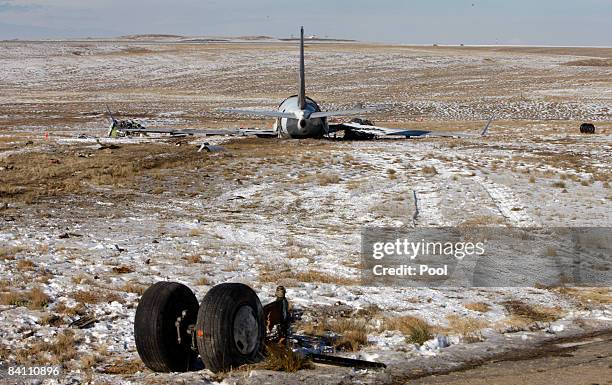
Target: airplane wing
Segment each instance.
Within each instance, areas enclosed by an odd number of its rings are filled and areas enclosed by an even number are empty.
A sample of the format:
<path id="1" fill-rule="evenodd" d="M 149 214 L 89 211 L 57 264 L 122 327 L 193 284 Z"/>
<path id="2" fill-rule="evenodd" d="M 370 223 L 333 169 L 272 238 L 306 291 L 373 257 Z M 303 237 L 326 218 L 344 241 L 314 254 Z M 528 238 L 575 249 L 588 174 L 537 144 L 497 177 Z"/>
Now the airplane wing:
<path id="1" fill-rule="evenodd" d="M 279 118 L 296 119 L 296 115 L 292 113 L 268 110 L 254 110 L 232 109 L 219 109 L 219 111 L 228 113 L 244 115 L 248 115 L 263 116 L 268 117 Z"/>
<path id="2" fill-rule="evenodd" d="M 407 138 L 430 137 L 451 137 L 456 138 L 481 137 L 486 135 L 493 121 L 493 115 L 488 121 L 480 133 L 472 133 L 450 132 L 427 130 L 382 127 L 373 125 L 369 125 L 353 122 L 334 125 L 330 125 L 330 132 L 335 132 L 344 130 L 346 134 L 353 135 L 357 137 L 372 138 L 383 138 L 400 137 Z"/>
<path id="3" fill-rule="evenodd" d="M 353 110 L 333 111 L 325 111 L 315 112 L 310 115 L 310 118 L 319 118 L 337 116 L 347 116 L 356 115 L 373 111 L 372 109 L 351 109 Z"/>
<path id="4" fill-rule="evenodd" d="M 144 128 L 142 129 L 132 128 L 122 129 L 121 132 L 152 134 L 152 133 L 163 134 L 168 134 L 172 136 L 246 136 L 269 137 L 276 137 L 279 133 L 275 130 L 253 129 L 245 129 L 241 128 L 231 129 L 152 129 Z"/>
<path id="5" fill-rule="evenodd" d="M 235 114 L 246 115 L 250 115 L 270 117 L 278 118 L 299 119 L 299 118 L 295 113 L 289 112 L 284 112 L 268 110 L 254 110 L 232 109 L 219 109 L 219 111 Z M 308 116 L 311 118 L 320 118 L 336 116 L 347 116 L 356 115 L 373 111 L 372 109 L 351 109 L 353 110 L 333 111 L 324 111 L 314 112 Z"/>

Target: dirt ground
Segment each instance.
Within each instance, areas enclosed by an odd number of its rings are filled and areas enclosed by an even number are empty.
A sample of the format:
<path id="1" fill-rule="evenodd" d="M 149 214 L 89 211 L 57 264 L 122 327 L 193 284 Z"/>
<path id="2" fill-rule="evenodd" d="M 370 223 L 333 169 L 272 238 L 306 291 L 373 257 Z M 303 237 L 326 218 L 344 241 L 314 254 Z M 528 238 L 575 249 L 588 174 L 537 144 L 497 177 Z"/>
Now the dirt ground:
<path id="1" fill-rule="evenodd" d="M 0 363 L 26 365 L 47 363 L 62 364 L 66 375 L 59 382 L 118 383 L 394 383 L 410 377 L 408 370 L 431 374 L 442 373 L 502 349 L 521 349 L 533 339 L 612 328 L 610 287 L 388 288 L 360 286 L 360 231 L 366 226 L 412 226 L 609 227 L 611 215 L 612 49 L 572 48 L 388 46 L 353 43 L 308 43 L 306 50 L 307 93 L 325 109 L 352 108 L 362 105 L 377 109 L 369 117 L 379 125 L 477 133 L 491 115 L 496 116 L 488 137 L 365 141 L 205 138 L 224 147 L 224 152 L 196 152 L 203 139 L 105 138 L 108 122 L 105 103 L 118 118 L 138 119 L 147 127 L 186 128 L 271 127 L 266 119 L 242 119 L 216 110 L 221 107 L 274 107 L 297 90 L 297 48 L 286 42 L 216 43 L 204 44 L 124 40 L 64 42 L 0 42 L 0 353 Z M 157 374 L 143 367 L 135 348 L 132 322 L 139 297 L 147 286 L 159 280 L 179 281 L 191 287 L 199 299 L 215 284 L 233 281 L 251 285 L 265 304 L 272 299 L 276 284 L 285 284 L 290 301 L 303 315 L 295 331 L 332 331 L 352 336 L 342 354 L 386 362 L 389 369 L 376 373 L 324 367 L 289 374 L 244 367 L 220 376 L 210 372 Z M 602 384 L 610 369 L 604 343 L 596 342 L 577 349 L 573 357 L 543 356 L 531 361 L 492 364 L 443 377 L 419 379 L 420 383 L 470 383 L 469 376 L 489 376 L 504 384 L 513 381 L 508 373 L 524 372 L 525 382 L 538 383 L 543 375 Z M 577 127 L 587 120 L 597 125 L 596 135 L 581 135 Z M 88 329 L 67 326 L 86 316 L 96 320 Z M 441 348 L 433 343 L 435 335 L 447 338 L 451 347 Z M 415 343 L 415 324 L 431 340 Z M 585 373 L 584 378 L 571 377 L 570 368 Z"/>
<path id="2" fill-rule="evenodd" d="M 501 360 L 483 365 L 470 370 L 461 371 L 445 375 L 433 376 L 410 381 L 410 384 L 429 385 L 439 384 L 454 385 L 478 385 L 482 384 L 511 385 L 544 385 L 554 383 L 589 385 L 598 384 L 612 384 L 612 358 L 610 351 L 611 336 L 607 335 L 564 344 L 558 344 L 553 350 L 534 356 L 517 357 L 512 360 Z"/>

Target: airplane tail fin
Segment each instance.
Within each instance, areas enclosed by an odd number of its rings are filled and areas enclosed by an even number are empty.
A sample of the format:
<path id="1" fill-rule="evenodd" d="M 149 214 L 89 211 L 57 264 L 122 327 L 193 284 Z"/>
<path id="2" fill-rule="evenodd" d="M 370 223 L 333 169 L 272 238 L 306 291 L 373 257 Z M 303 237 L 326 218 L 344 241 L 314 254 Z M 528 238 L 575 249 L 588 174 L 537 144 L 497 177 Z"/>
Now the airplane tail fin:
<path id="1" fill-rule="evenodd" d="M 108 137 L 116 137 L 117 135 L 117 122 L 112 113 L 111 110 L 108 105 L 106 105 L 107 111 L 109 116 L 110 122 L 109 128 L 107 134 Z"/>
<path id="2" fill-rule="evenodd" d="M 300 36 L 300 56 L 299 79 L 299 86 L 298 101 L 298 105 L 301 110 L 305 109 L 306 102 L 305 81 L 304 44 L 304 29 L 305 28 L 301 27 Z"/>

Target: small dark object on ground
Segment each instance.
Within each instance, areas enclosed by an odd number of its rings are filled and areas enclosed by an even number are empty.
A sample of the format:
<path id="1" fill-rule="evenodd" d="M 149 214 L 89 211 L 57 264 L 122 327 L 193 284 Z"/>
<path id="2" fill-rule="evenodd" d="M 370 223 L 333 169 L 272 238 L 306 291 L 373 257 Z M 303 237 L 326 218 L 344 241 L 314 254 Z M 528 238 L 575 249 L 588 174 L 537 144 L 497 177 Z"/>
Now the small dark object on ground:
<path id="1" fill-rule="evenodd" d="M 86 315 L 76 320 L 69 324 L 69 327 L 83 329 L 93 326 L 93 324 L 98 321 L 97 320 L 94 316 L 90 315 Z"/>
<path id="2" fill-rule="evenodd" d="M 207 152 L 217 152 L 224 151 L 224 149 L 222 146 L 212 145 L 211 144 L 206 142 L 206 143 L 201 144 L 198 150 L 198 152 L 206 151 Z"/>
<path id="3" fill-rule="evenodd" d="M 582 123 L 580 127 L 580 133 L 587 134 L 594 134 L 595 132 L 595 126 L 591 123 Z"/>
<path id="4" fill-rule="evenodd" d="M 374 124 L 371 120 L 358 118 L 354 118 L 349 122 L 364 125 L 374 126 Z"/>

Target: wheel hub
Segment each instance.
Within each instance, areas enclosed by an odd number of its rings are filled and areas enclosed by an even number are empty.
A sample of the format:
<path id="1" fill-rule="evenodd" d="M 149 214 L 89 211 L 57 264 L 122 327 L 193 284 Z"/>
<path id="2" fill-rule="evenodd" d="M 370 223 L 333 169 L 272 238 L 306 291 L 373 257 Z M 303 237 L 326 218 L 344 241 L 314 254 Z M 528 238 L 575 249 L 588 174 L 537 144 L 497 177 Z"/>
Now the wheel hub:
<path id="1" fill-rule="evenodd" d="M 248 355 L 253 352 L 257 345 L 259 338 L 259 326 L 252 308 L 247 305 L 243 305 L 238 310 L 234 319 L 233 328 L 234 340 L 236 347 L 241 354 Z"/>

